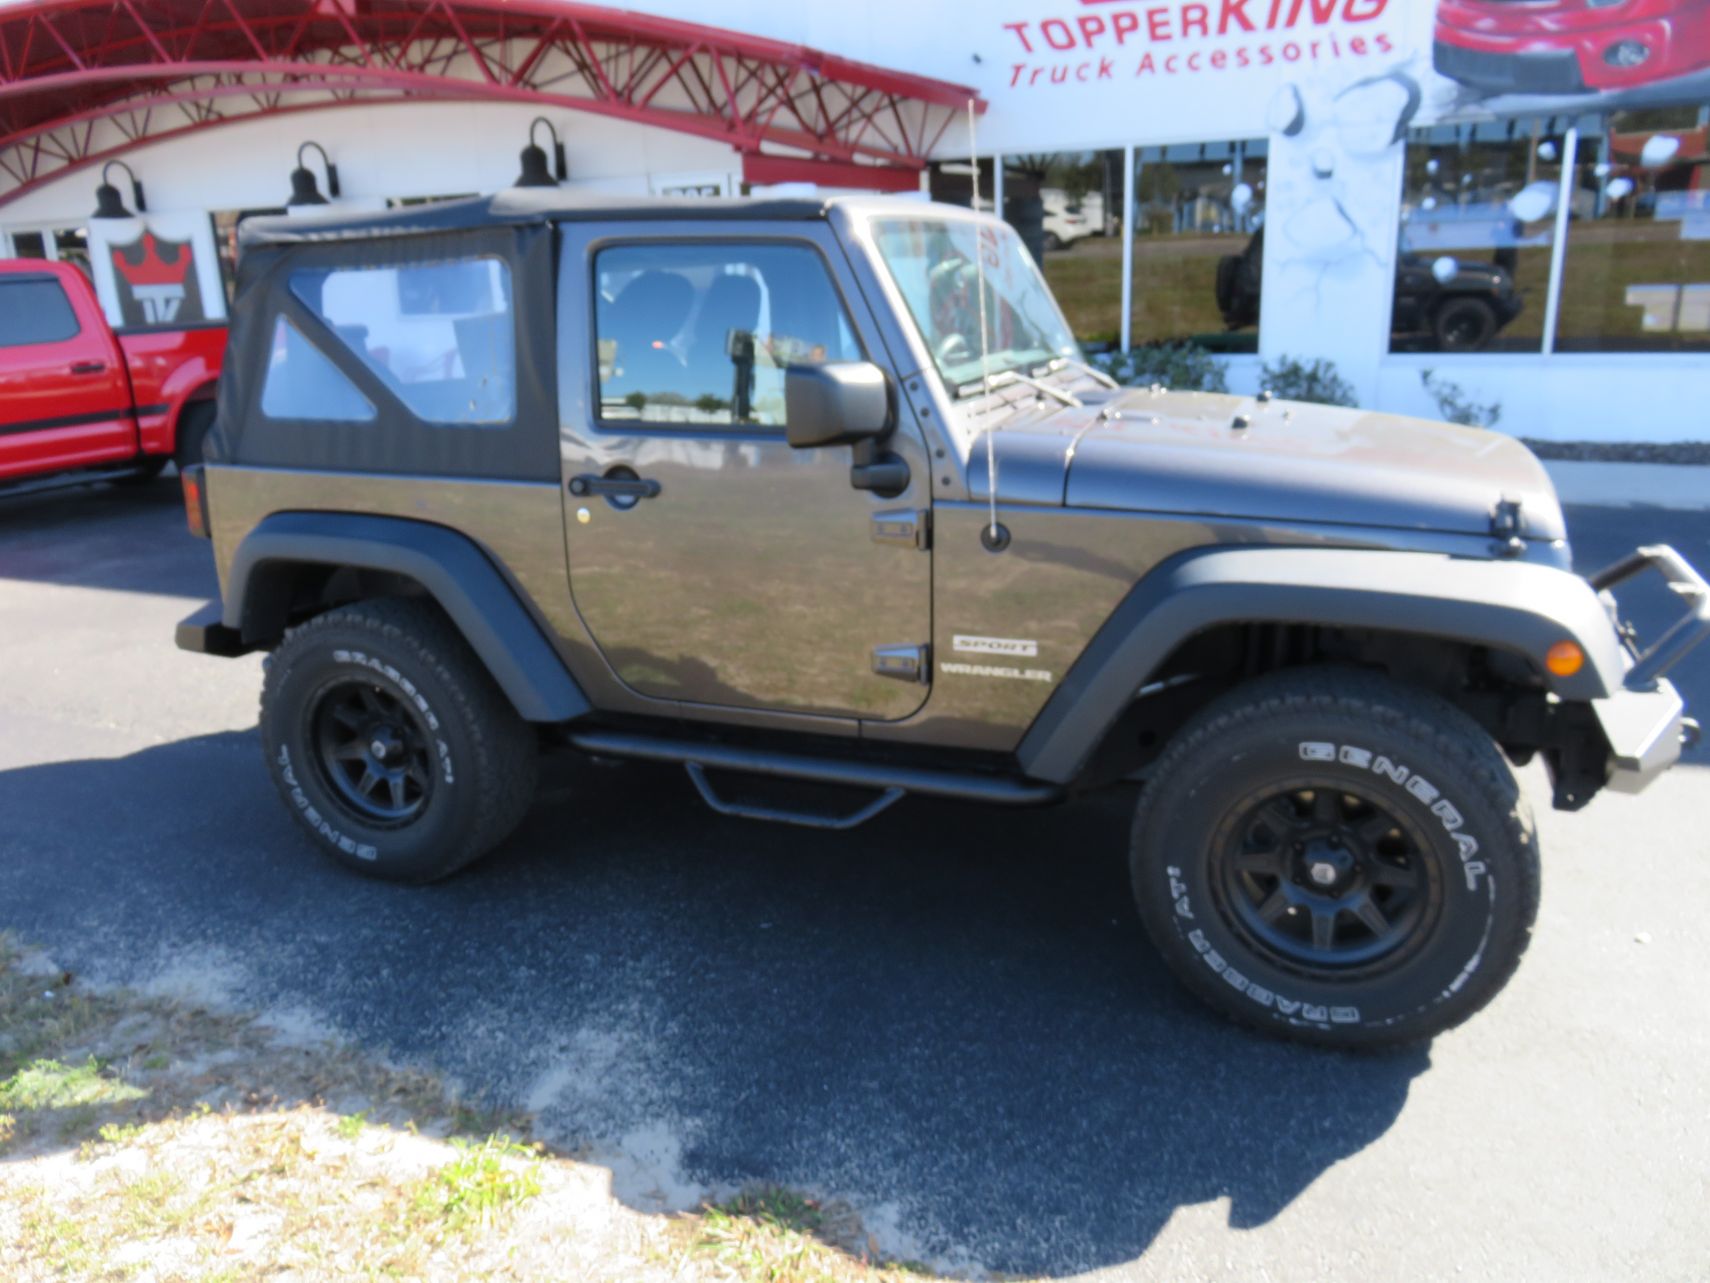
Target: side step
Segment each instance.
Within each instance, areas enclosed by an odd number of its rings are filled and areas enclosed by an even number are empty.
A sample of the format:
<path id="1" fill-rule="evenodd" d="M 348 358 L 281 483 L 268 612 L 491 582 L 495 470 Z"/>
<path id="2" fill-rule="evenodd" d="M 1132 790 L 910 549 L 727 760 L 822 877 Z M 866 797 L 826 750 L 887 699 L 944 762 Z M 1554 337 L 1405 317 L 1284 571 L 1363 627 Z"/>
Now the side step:
<path id="1" fill-rule="evenodd" d="M 1009 777 L 844 760 L 683 740 L 671 740 L 624 732 L 590 730 L 569 732 L 568 743 L 589 753 L 602 756 L 683 763 L 706 803 L 720 813 L 834 829 L 850 828 L 872 818 L 909 793 L 1010 806 L 1043 805 L 1063 796 L 1058 786 Z M 705 776 L 708 768 L 879 791 L 880 796 L 850 815 L 830 816 L 735 804 L 718 797 Z"/>
<path id="2" fill-rule="evenodd" d="M 141 475 L 144 469 L 143 463 L 112 468 L 92 468 L 87 470 L 45 474 L 37 478 L 23 478 L 16 481 L 0 484 L 0 499 L 23 497 L 83 486 L 126 480 Z"/>
<path id="3" fill-rule="evenodd" d="M 893 786 L 885 789 L 865 805 L 847 814 L 837 815 L 733 802 L 719 796 L 708 779 L 705 770 L 699 762 L 685 762 L 687 772 L 703 800 L 712 810 L 723 815 L 833 830 L 844 830 L 856 827 L 887 809 L 904 795 L 904 790 Z"/>

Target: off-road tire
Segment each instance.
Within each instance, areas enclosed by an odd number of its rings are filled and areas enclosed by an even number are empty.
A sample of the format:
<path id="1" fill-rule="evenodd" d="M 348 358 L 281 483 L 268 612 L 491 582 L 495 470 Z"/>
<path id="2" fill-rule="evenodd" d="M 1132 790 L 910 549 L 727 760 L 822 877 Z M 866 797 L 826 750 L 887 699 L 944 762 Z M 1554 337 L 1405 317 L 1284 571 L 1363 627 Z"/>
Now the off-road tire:
<path id="1" fill-rule="evenodd" d="M 1450 298 L 1438 306 L 1433 319 L 1433 333 L 1439 350 L 1446 352 L 1467 352 L 1484 350 L 1495 336 L 1499 327 L 1494 307 L 1484 299 L 1468 296 Z"/>
<path id="2" fill-rule="evenodd" d="M 324 613 L 289 631 L 268 664 L 261 697 L 261 732 L 268 768 L 288 809 L 318 846 L 353 871 L 385 880 L 419 884 L 445 877 L 490 851 L 514 830 L 533 796 L 538 769 L 536 737 L 438 607 L 421 600 L 388 598 L 359 602 Z M 377 820 L 337 782 L 338 763 L 325 748 L 329 725 L 335 734 L 344 724 L 326 720 L 333 701 L 356 699 L 391 711 L 404 741 L 419 745 L 429 788 L 419 791 L 419 810 L 405 818 Z"/>
<path id="3" fill-rule="evenodd" d="M 1485 1005 L 1510 979 L 1529 941 L 1539 897 L 1539 860 L 1533 820 L 1511 770 L 1495 744 L 1468 716 L 1442 698 L 1359 670 L 1323 668 L 1280 674 L 1242 686 L 1206 708 L 1174 737 L 1149 777 L 1134 820 L 1130 867 L 1139 912 L 1154 944 L 1184 985 L 1218 1011 L 1259 1030 L 1327 1047 L 1373 1049 L 1419 1041 L 1456 1025 Z M 1390 927 L 1415 924 L 1397 945 L 1345 909 L 1323 909 L 1332 891 L 1312 883 L 1331 866 L 1310 853 L 1327 849 L 1347 863 L 1340 894 L 1358 899 L 1403 895 Z M 1335 819 L 1305 843 L 1289 840 L 1318 822 L 1319 790 Z M 1385 814 L 1395 822 L 1379 840 L 1389 847 L 1360 847 Z M 1345 964 L 1342 958 L 1383 946 L 1392 951 L 1364 964 Z M 1335 938 L 1320 945 L 1315 919 L 1327 912 Z M 1412 877 L 1413 891 L 1377 884 Z M 1275 859 L 1275 874 L 1247 872 Z M 1277 915 L 1272 893 L 1282 896 L 1287 908 Z"/>

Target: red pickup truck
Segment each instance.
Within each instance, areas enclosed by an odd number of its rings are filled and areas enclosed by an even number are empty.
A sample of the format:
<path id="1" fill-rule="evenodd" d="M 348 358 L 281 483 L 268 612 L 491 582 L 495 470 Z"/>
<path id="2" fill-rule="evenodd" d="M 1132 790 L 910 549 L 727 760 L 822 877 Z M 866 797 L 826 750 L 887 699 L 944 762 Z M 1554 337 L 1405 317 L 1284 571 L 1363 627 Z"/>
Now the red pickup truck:
<path id="1" fill-rule="evenodd" d="M 214 393 L 228 336 L 224 323 L 180 329 L 141 329 L 116 332 L 108 325 L 90 281 L 71 264 L 38 260 L 0 260 L 0 492 L 23 480 L 84 470 L 86 476 L 151 476 L 175 458 L 181 465 L 199 460 L 203 438 L 214 417 Z"/>

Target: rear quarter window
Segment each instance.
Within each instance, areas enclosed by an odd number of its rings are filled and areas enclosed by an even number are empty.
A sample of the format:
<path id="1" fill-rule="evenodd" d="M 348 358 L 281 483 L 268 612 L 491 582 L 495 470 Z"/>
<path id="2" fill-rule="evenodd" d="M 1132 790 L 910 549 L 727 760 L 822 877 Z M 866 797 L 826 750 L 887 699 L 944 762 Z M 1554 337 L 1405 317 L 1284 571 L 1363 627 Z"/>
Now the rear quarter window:
<path id="1" fill-rule="evenodd" d="M 515 317 L 509 265 L 497 257 L 480 256 L 419 263 L 303 269 L 291 274 L 290 289 L 417 419 L 436 424 L 503 427 L 516 417 Z"/>
<path id="2" fill-rule="evenodd" d="M 79 335 L 80 327 L 71 303 L 62 286 L 52 278 L 0 279 L 0 347 L 17 347 L 66 341 Z"/>

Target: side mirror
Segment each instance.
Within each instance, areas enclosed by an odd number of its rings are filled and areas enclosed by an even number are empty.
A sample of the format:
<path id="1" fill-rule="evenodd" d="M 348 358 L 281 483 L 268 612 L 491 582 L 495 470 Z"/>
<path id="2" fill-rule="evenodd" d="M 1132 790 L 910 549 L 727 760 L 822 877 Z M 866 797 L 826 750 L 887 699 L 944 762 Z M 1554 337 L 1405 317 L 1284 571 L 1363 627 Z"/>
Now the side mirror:
<path id="1" fill-rule="evenodd" d="M 888 433 L 892 423 L 889 382 L 882 368 L 867 362 L 846 362 L 788 368 L 785 379 L 786 437 L 792 448 L 811 448 L 874 441 Z"/>

